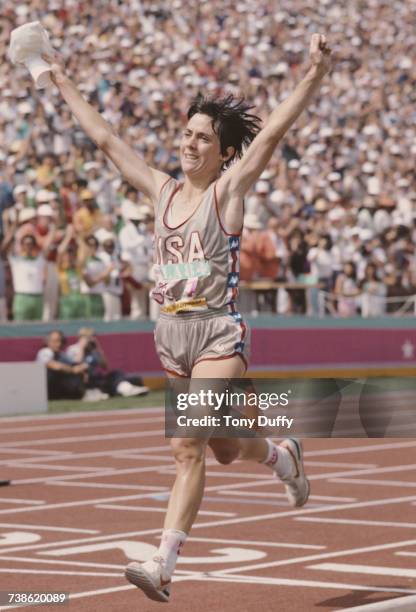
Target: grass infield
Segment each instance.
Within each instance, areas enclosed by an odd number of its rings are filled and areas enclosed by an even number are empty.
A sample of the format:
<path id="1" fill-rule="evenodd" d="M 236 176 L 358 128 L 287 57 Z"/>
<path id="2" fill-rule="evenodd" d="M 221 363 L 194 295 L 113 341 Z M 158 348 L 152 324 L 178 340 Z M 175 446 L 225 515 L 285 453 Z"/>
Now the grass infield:
<path id="1" fill-rule="evenodd" d="M 148 395 L 140 397 L 134 397 L 126 398 L 117 396 L 104 400 L 93 402 L 84 402 L 80 400 L 58 400 L 48 402 L 48 413 L 55 414 L 67 412 L 74 412 L 110 410 L 115 410 L 133 408 L 141 408 L 164 407 L 165 398 L 163 389 L 155 391 L 150 391 Z"/>

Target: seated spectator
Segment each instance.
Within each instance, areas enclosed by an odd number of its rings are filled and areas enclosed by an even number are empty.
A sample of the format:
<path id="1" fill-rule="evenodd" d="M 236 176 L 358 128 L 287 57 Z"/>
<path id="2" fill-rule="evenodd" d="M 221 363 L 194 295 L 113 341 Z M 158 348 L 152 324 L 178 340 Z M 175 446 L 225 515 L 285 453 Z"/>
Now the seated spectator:
<path id="1" fill-rule="evenodd" d="M 0 250 L 0 323 L 4 323 L 7 322 L 7 313 L 6 292 L 6 275 L 5 262 L 2 254 Z"/>
<path id="2" fill-rule="evenodd" d="M 142 379 L 136 375 L 127 375 L 120 370 L 108 370 L 108 363 L 103 349 L 92 328 L 80 328 L 78 335 L 79 337 L 77 342 L 68 347 L 66 353 L 71 362 L 80 364 L 87 365 L 88 376 L 88 380 L 87 384 L 88 388 L 98 388 L 103 392 L 113 396 L 119 395 L 125 397 L 137 396 L 147 394 L 149 389 L 142 384 Z"/>
<path id="3" fill-rule="evenodd" d="M 63 351 L 65 340 L 63 333 L 58 330 L 53 330 L 48 335 L 46 339 L 46 346 L 38 351 L 36 360 L 44 364 L 47 369 L 47 391 L 49 400 L 60 399 L 80 399 L 84 397 L 86 385 L 86 374 L 89 366 L 85 363 L 79 363 L 75 364 Z"/>

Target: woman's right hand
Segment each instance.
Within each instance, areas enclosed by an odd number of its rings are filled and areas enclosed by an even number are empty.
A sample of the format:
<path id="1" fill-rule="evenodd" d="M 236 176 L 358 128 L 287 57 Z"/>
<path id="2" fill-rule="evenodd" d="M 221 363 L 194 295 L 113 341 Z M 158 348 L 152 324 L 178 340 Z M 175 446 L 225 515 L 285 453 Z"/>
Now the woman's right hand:
<path id="1" fill-rule="evenodd" d="M 51 70 L 50 75 L 52 82 L 56 85 L 63 83 L 66 77 L 63 62 L 62 56 L 55 51 L 53 55 L 49 54 L 42 54 L 42 58 L 50 65 Z"/>

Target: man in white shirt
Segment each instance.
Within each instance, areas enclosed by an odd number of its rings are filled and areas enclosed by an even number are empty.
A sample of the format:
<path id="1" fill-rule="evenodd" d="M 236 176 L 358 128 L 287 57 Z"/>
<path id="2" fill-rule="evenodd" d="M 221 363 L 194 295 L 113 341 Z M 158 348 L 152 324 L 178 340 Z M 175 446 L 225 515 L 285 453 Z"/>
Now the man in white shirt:
<path id="1" fill-rule="evenodd" d="M 149 275 L 152 258 L 152 236 L 143 228 L 143 224 L 146 220 L 148 216 L 148 212 L 147 207 L 134 205 L 131 201 L 124 200 L 122 207 L 122 214 L 126 222 L 126 224 L 119 233 L 119 237 L 122 259 L 130 264 L 132 269 L 132 276 L 138 287 L 131 287 L 131 308 L 130 319 L 136 319 L 147 315 L 148 290 L 144 287 L 139 286 L 149 280 Z"/>

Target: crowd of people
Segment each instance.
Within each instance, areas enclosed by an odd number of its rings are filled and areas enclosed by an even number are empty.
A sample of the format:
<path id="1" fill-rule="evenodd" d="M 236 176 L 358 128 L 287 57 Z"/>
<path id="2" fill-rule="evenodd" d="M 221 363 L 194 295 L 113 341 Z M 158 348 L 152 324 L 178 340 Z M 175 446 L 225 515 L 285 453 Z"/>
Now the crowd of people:
<path id="1" fill-rule="evenodd" d="M 304 290 L 289 285 L 315 285 L 326 297 L 325 312 L 340 316 L 376 315 L 402 308 L 405 297 L 416 293 L 416 176 L 413 160 L 416 150 L 416 67 L 413 61 L 415 3 L 353 0 L 347 5 L 331 0 L 323 0 L 312 7 L 306 0 L 283 0 L 278 3 L 219 0 L 191 5 L 180 0 L 171 3 L 139 0 L 86 3 L 79 0 L 37 0 L 27 4 L 4 1 L 0 18 L 0 232 L 0 320 L 69 319 L 140 317 L 149 315 L 148 289 L 152 281 L 152 246 L 153 212 L 144 198 L 122 180 L 111 165 L 82 132 L 55 91 L 35 90 L 30 76 L 23 67 L 13 67 L 6 57 L 11 29 L 37 19 L 49 31 L 52 45 L 62 53 L 68 72 L 85 96 L 149 163 L 180 179 L 178 148 L 185 111 L 197 93 L 244 95 L 264 118 L 293 88 L 304 72 L 308 41 L 313 31 L 325 31 L 338 61 L 316 100 L 289 133 L 247 199 L 240 274 L 242 281 L 265 279 L 282 281 L 287 288 L 279 290 L 278 311 L 303 313 L 307 308 Z M 247 310 L 255 309 L 250 295 L 246 295 Z"/>

